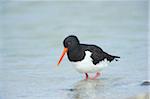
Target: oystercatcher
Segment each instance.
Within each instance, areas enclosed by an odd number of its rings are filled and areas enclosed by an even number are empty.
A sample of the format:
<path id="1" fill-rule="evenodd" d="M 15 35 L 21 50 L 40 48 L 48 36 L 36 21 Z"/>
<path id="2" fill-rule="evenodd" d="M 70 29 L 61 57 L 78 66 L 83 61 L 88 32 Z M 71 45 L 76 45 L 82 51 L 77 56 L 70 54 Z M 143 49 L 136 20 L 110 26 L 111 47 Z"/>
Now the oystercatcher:
<path id="1" fill-rule="evenodd" d="M 95 45 L 85 44 L 81 44 L 77 37 L 73 35 L 69 35 L 71 36 L 66 37 L 63 42 L 64 48 L 63 52 L 58 62 L 58 66 L 59 65 L 63 58 L 66 52 L 68 57 L 68 58 L 71 62 L 75 64 L 76 66 L 77 71 L 79 71 L 81 73 L 85 73 L 86 77 L 85 79 L 87 80 L 89 78 L 88 73 L 96 73 L 96 75 L 92 78 L 90 79 L 97 79 L 100 75 L 100 71 L 105 67 L 107 67 L 108 63 L 109 63 L 114 60 L 118 61 L 117 60 L 117 58 L 121 58 L 118 56 L 111 55 L 105 52 L 99 47 Z"/>

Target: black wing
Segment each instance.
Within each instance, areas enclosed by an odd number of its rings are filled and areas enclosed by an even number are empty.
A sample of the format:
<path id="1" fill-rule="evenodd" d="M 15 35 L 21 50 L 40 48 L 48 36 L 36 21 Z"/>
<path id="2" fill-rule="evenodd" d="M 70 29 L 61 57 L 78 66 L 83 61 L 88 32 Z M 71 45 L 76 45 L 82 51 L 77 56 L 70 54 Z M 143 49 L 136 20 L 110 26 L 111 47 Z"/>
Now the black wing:
<path id="1" fill-rule="evenodd" d="M 93 59 L 93 64 L 95 64 L 95 65 L 101 61 L 104 61 L 102 60 L 107 59 L 110 63 L 112 61 L 116 58 L 120 58 L 119 56 L 114 56 L 109 54 L 105 52 L 99 47 L 95 45 L 83 45 L 85 46 L 89 46 L 85 48 L 87 49 L 84 50 L 88 50 L 92 52 L 91 58 Z M 116 60 L 117 60 L 118 59 L 116 59 Z"/>

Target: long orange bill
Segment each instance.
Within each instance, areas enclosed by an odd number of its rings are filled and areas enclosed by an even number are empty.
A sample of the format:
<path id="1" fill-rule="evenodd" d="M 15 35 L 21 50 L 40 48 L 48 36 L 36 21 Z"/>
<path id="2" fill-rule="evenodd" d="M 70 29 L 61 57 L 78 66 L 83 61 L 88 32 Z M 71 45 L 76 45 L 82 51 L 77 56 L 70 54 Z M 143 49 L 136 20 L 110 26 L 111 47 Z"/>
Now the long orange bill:
<path id="1" fill-rule="evenodd" d="M 63 52 L 57 64 L 58 65 L 59 65 L 63 58 L 66 52 L 67 53 L 68 52 L 68 48 L 64 48 Z"/>

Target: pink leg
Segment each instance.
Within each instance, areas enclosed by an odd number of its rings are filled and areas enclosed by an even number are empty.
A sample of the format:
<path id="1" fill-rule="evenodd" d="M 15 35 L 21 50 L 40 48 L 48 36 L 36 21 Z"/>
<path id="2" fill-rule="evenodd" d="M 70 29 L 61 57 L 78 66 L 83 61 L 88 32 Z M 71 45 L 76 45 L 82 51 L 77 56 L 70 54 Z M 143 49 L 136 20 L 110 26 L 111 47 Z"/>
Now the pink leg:
<path id="1" fill-rule="evenodd" d="M 95 79 L 96 79 L 101 75 L 99 74 L 101 73 L 97 72 L 94 78 Z"/>
<path id="2" fill-rule="evenodd" d="M 95 76 L 93 76 L 95 77 L 91 79 L 96 80 L 100 75 L 100 73 L 98 71 Z"/>
<path id="3" fill-rule="evenodd" d="M 85 73 L 86 77 L 86 80 L 88 80 L 88 75 L 89 74 Z"/>

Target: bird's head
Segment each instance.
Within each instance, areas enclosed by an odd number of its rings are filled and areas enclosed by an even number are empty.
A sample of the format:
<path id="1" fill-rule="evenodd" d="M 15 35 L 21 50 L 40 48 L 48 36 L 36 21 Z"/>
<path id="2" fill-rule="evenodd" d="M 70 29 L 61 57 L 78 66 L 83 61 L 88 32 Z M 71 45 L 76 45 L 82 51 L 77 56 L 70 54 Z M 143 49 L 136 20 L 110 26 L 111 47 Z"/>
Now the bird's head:
<path id="1" fill-rule="evenodd" d="M 64 49 L 60 58 L 58 62 L 58 66 L 59 65 L 63 58 L 66 52 L 67 53 L 69 51 L 71 51 L 75 49 L 75 48 L 79 46 L 80 43 L 77 37 L 73 35 L 69 35 L 71 36 L 66 37 L 63 42 L 64 48 Z"/>
<path id="2" fill-rule="evenodd" d="M 79 44 L 79 41 L 77 37 L 73 35 L 69 35 L 71 36 L 66 37 L 63 42 L 64 46 L 64 48 L 68 48 L 68 50 L 72 50 L 76 48 Z"/>

